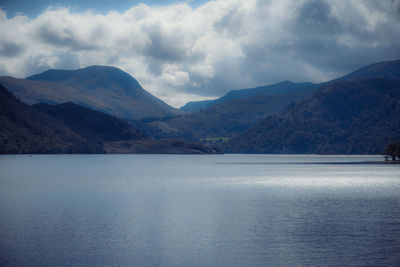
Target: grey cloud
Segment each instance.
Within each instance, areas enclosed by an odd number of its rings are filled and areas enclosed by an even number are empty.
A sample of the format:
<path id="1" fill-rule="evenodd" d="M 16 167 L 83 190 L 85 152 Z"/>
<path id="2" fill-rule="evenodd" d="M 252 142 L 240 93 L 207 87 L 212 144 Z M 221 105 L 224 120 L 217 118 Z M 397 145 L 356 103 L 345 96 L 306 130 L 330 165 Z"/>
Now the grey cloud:
<path id="1" fill-rule="evenodd" d="M 21 46 L 17 44 L 10 42 L 4 41 L 6 42 L 0 43 L 0 56 L 3 57 L 15 57 L 19 55 L 24 52 L 24 48 Z"/>
<path id="2" fill-rule="evenodd" d="M 220 19 L 214 23 L 214 28 L 217 32 L 221 32 L 226 34 L 231 37 L 235 37 L 239 35 L 243 29 L 242 28 L 244 18 L 244 14 L 238 10 L 234 9 L 232 10 L 231 10 L 225 15 Z"/>
<path id="3" fill-rule="evenodd" d="M 184 91 L 189 91 L 193 93 L 197 94 L 201 96 L 211 96 L 216 97 L 220 96 L 224 94 L 230 90 L 243 88 L 251 86 L 249 80 L 245 79 L 242 71 L 243 61 L 239 59 L 231 58 L 226 58 L 226 59 L 215 64 L 214 67 L 216 75 L 210 79 L 206 79 L 193 73 L 190 73 L 191 81 L 196 83 L 201 86 L 186 86 L 180 89 Z"/>
<path id="4" fill-rule="evenodd" d="M 335 2 L 311 1 L 306 3 L 300 10 L 294 33 L 295 36 L 293 46 L 293 50 L 298 58 L 307 63 L 327 73 L 337 73 L 337 75 L 355 68 L 378 61 L 389 59 L 393 59 L 400 56 L 399 50 L 384 44 L 379 44 L 379 42 L 386 42 L 393 38 L 393 29 L 389 29 L 391 25 L 378 25 L 374 31 L 368 31 L 363 23 L 364 18 L 360 18 L 355 9 L 353 15 L 359 17 L 359 23 L 345 26 L 338 20 L 330 15 L 331 5 Z M 357 43 L 353 46 L 347 46 L 338 42 L 338 38 L 348 35 Z M 395 43 L 400 44 L 400 39 L 394 37 L 398 39 L 389 41 L 391 44 Z M 379 8 L 375 9 L 382 10 L 382 4 Z M 371 2 L 374 7 L 376 2 Z M 378 42 L 378 44 L 373 43 Z"/>
<path id="5" fill-rule="evenodd" d="M 369 19 L 364 17 L 359 17 L 359 24 L 350 24 L 344 25 L 332 12 L 333 1 L 305 1 L 295 14 L 294 23 L 284 29 L 281 36 L 277 33 L 273 36 L 265 35 L 259 35 L 241 48 L 245 57 L 235 62 L 225 60 L 214 65 L 215 76 L 209 80 L 200 88 L 190 88 L 201 95 L 222 95 L 228 90 L 273 83 L 288 79 L 295 81 L 308 81 L 319 82 L 335 78 L 361 67 L 375 62 L 400 58 L 400 40 L 393 26 L 386 22 L 376 25 L 375 31 L 364 30 L 363 19 Z M 229 13 L 215 24 L 215 30 L 223 30 L 230 27 L 229 23 L 234 13 Z M 355 40 L 354 46 L 343 44 L 337 41 L 344 36 L 349 36 Z M 389 10 L 381 5 L 374 10 Z M 362 16 L 354 10 L 354 16 Z M 380 5 L 372 1 L 370 8 L 374 5 Z M 269 42 L 270 38 L 274 38 L 275 42 Z M 392 18 L 395 14 L 386 14 Z M 232 28 L 236 27 L 234 22 Z M 392 19 L 388 18 L 389 23 Z"/>
<path id="6" fill-rule="evenodd" d="M 39 39 L 48 44 L 58 47 L 63 47 L 68 48 L 74 51 L 87 50 L 93 50 L 97 47 L 91 43 L 85 42 L 75 35 L 74 29 L 68 28 L 64 28 L 61 30 L 56 30 L 50 27 L 52 25 L 43 25 L 38 28 L 36 33 Z"/>
<path id="7" fill-rule="evenodd" d="M 159 60 L 156 60 L 152 58 L 149 58 L 147 62 L 148 69 L 153 75 L 158 76 L 162 75 L 162 65 Z"/>
<path id="8" fill-rule="evenodd" d="M 80 67 L 78 55 L 68 52 L 58 52 L 53 54 L 52 54 L 51 58 L 57 58 L 57 61 L 54 65 L 51 61 L 49 62 L 44 58 L 40 56 L 32 56 L 24 62 L 23 71 L 26 77 L 45 71 L 51 68 L 62 69 L 75 69 Z"/>
<path id="9" fill-rule="evenodd" d="M 147 35 L 150 41 L 145 47 L 143 52 L 149 57 L 159 61 L 160 62 L 170 63 L 183 61 L 186 57 L 187 50 L 182 45 L 183 40 L 179 33 L 167 34 L 164 30 L 161 25 L 157 24 L 152 24 L 154 25 L 144 26 L 142 29 Z"/>
<path id="10" fill-rule="evenodd" d="M 331 8 L 329 4 L 322 0 L 312 0 L 314 1 L 309 1 L 304 4 L 300 9 L 298 16 L 298 23 L 295 25 L 299 25 L 305 29 L 320 30 L 327 30 L 332 31 L 338 23 L 330 17 L 330 12 Z"/>

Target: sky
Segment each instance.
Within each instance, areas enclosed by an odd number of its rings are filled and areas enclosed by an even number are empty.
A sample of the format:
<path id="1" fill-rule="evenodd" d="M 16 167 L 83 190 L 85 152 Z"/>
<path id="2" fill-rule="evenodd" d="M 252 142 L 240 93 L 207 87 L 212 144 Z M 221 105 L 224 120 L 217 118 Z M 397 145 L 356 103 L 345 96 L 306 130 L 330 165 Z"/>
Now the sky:
<path id="1" fill-rule="evenodd" d="M 400 59 L 400 0 L 214 0 L 161 1 L 67 0 L 56 1 L 46 0 L 28 1 L 18 0 L 0 0 L 0 74 L 22 78 L 51 69 L 74 69 L 94 65 L 111 65 L 126 71 L 139 81 L 143 88 L 175 107 L 180 107 L 188 101 L 216 98 L 233 89 L 248 88 L 289 80 L 297 82 L 320 82 L 335 78 L 359 68 L 376 62 Z"/>

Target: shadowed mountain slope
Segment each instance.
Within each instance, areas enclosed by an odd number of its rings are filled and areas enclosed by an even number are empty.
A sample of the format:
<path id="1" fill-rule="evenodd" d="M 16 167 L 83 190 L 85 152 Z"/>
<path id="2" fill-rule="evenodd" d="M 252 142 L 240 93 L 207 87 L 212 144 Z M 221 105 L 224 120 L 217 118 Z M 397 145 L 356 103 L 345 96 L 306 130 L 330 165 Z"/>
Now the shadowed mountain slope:
<path id="1" fill-rule="evenodd" d="M 33 105 L 36 110 L 46 113 L 55 119 L 62 122 L 72 130 L 80 135 L 90 139 L 97 139 L 103 141 L 132 140 L 146 140 L 147 138 L 141 134 L 138 130 L 134 129 L 127 123 L 113 116 L 97 111 L 96 111 L 70 102 L 58 105 L 51 105 L 42 103 Z"/>
<path id="2" fill-rule="evenodd" d="M 229 152 L 242 153 L 311 153 L 334 154 L 374 154 L 381 153 L 386 144 L 391 141 L 400 140 L 400 119 L 398 115 L 400 111 L 400 80 L 393 80 L 381 78 L 346 81 L 340 81 L 329 83 L 321 87 L 309 98 L 287 109 L 283 114 L 278 116 L 268 117 L 241 135 L 231 140 L 226 145 L 225 150 Z"/>
<path id="3" fill-rule="evenodd" d="M 351 80 L 355 79 L 374 78 L 400 79 L 400 60 L 381 62 L 366 66 L 349 74 L 334 80 L 333 81 Z"/>
<path id="4" fill-rule="evenodd" d="M 40 112 L 21 102 L 6 89 L 0 85 L 0 154 L 39 153 L 105 153 L 102 144 L 96 141 L 87 139 L 79 135 L 72 131 L 62 123 L 41 112 Z"/>
<path id="5" fill-rule="evenodd" d="M 183 106 L 179 109 L 186 112 L 197 112 L 210 106 L 215 103 L 216 100 L 203 100 L 201 101 L 194 101 L 188 102 Z"/>
<path id="6" fill-rule="evenodd" d="M 298 91 L 304 90 L 310 88 L 316 88 L 317 85 L 310 83 L 296 83 L 289 81 L 280 82 L 280 83 L 254 88 L 242 89 L 229 91 L 228 93 L 218 99 L 212 100 L 197 101 L 189 102 L 180 109 L 188 112 L 195 112 L 212 106 L 216 104 L 235 99 L 245 99 L 250 98 L 254 96 L 268 96 L 288 94 Z"/>
<path id="7" fill-rule="evenodd" d="M 196 112 L 221 102 L 232 99 L 246 98 L 258 95 L 277 95 L 284 94 L 312 87 L 316 88 L 321 85 L 327 83 L 342 80 L 349 80 L 365 78 L 381 78 L 398 79 L 400 76 L 400 60 L 391 61 L 381 62 L 369 65 L 348 74 L 342 77 L 320 84 L 306 83 L 294 83 L 290 81 L 286 81 L 275 84 L 254 88 L 234 90 L 230 91 L 222 97 L 212 100 L 195 101 L 189 102 L 180 108 L 182 110 L 188 112 Z"/>
<path id="8" fill-rule="evenodd" d="M 75 154 L 90 153 L 152 153 L 175 154 L 195 154 L 218 153 L 215 149 L 200 144 L 188 143 L 176 140 L 151 140 L 142 135 L 138 130 L 134 129 L 127 123 L 115 117 L 71 103 L 67 103 L 54 106 L 47 104 L 37 104 L 32 107 L 21 102 L 5 88 L 0 85 L 0 154 L 36 154 L 40 153 L 53 154 L 71 153 Z"/>
<path id="9" fill-rule="evenodd" d="M 102 143 L 104 148 L 107 153 L 141 153 L 148 154 L 152 153 L 171 154 L 198 154 L 215 153 L 218 151 L 200 144 L 192 144 L 176 140 L 151 140 L 146 137 L 127 123 L 113 116 L 81 106 L 71 103 L 66 103 L 58 105 L 51 105 L 42 103 L 32 106 L 37 110 L 47 114 L 56 120 L 60 121 L 76 133 L 88 139 L 98 141 Z"/>
<path id="10" fill-rule="evenodd" d="M 171 107 L 159 99 L 144 90 L 136 80 L 127 73 L 117 68 L 105 66 L 91 66 L 83 69 L 71 70 L 49 70 L 37 75 L 31 76 L 26 79 L 17 79 L 10 77 L 0 77 L 0 84 L 6 87 L 27 104 L 45 103 L 52 104 L 59 104 L 67 102 L 72 102 L 125 119 L 141 119 L 147 117 L 156 117 L 160 118 L 177 114 L 180 112 Z"/>
<path id="11" fill-rule="evenodd" d="M 400 79 L 400 60 L 377 63 L 367 66 L 335 80 L 322 83 L 318 85 L 310 83 L 295 83 L 288 81 L 267 86 L 250 89 L 235 90 L 218 99 L 212 101 L 192 102 L 191 105 L 199 107 L 202 105 L 206 106 L 201 111 L 179 116 L 166 122 L 152 123 L 165 131 L 182 134 L 178 137 L 189 138 L 224 137 L 229 138 L 246 130 L 265 117 L 271 115 L 279 115 L 289 105 L 304 99 L 309 96 L 319 87 L 341 81 L 356 79 L 371 78 L 381 78 Z M 192 108 L 188 104 L 185 108 Z"/>
<path id="12" fill-rule="evenodd" d="M 303 99 L 314 91 L 314 87 L 311 86 L 284 94 L 266 95 L 259 95 L 242 98 L 238 98 L 232 97 L 232 99 L 224 100 L 198 112 L 178 116 L 166 121 L 153 122 L 152 125 L 159 127 L 165 132 L 171 134 L 175 137 L 182 138 L 189 140 L 198 140 L 202 138 L 229 138 L 248 129 L 256 123 L 267 116 L 281 113 L 285 107 L 292 103 Z"/>

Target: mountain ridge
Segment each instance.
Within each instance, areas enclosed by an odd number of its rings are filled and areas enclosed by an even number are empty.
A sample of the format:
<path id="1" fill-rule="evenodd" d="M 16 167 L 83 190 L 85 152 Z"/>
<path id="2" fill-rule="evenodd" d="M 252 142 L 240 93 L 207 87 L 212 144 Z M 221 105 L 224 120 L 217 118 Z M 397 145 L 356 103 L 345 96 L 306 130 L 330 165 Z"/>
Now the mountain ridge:
<path id="1" fill-rule="evenodd" d="M 322 86 L 314 92 L 312 96 L 288 108 L 283 114 L 266 118 L 242 134 L 229 141 L 225 146 L 225 152 L 242 153 L 302 153 L 307 154 L 311 153 L 324 154 L 380 154 L 388 142 L 400 139 L 400 117 L 396 116 L 400 110 L 400 79 L 373 78 L 331 82 Z"/>
<path id="2" fill-rule="evenodd" d="M 138 130 L 133 128 L 127 123 L 113 116 L 72 103 L 53 105 L 42 103 L 30 106 L 20 101 L 4 87 L 0 85 L 0 154 L 74 154 L 132 153 L 151 154 L 155 153 L 168 154 L 200 154 L 219 153 L 219 151 L 201 144 L 183 142 L 178 140 L 152 140 L 143 135 Z"/>
<path id="3" fill-rule="evenodd" d="M 382 78 L 395 79 L 399 79 L 400 75 L 400 60 L 394 60 L 388 61 L 379 62 L 372 64 L 366 66 L 356 70 L 348 74 L 338 78 L 329 82 L 333 82 L 347 80 L 367 78 Z"/>
<path id="4" fill-rule="evenodd" d="M 151 124 L 164 130 L 167 136 L 178 138 L 182 138 L 186 140 L 195 140 L 211 138 L 229 138 L 246 130 L 259 121 L 269 115 L 277 114 L 283 111 L 287 106 L 304 98 L 313 92 L 314 88 L 305 86 L 305 88 L 289 92 L 285 94 L 273 95 L 259 95 L 249 96 L 245 98 L 234 98 L 217 103 L 197 112 L 190 113 L 177 116 L 165 121 L 152 123 Z"/>
<path id="5" fill-rule="evenodd" d="M 0 86 L 0 154 L 53 153 L 103 153 L 105 152 L 102 146 L 99 142 L 93 140 L 89 140 L 79 135 L 72 131 L 62 123 L 43 113 L 38 111 L 31 107 L 23 103 L 4 87 Z"/>
<path id="6" fill-rule="evenodd" d="M 251 88 L 232 90 L 217 99 L 211 100 L 195 101 L 189 102 L 180 108 L 181 110 L 191 112 L 196 112 L 222 102 L 235 99 L 243 99 L 259 95 L 266 96 L 287 94 L 298 90 L 302 90 L 308 88 L 313 88 L 317 87 L 317 84 L 306 82 L 298 83 L 287 80 L 282 82 Z"/>
<path id="7" fill-rule="evenodd" d="M 293 85 L 309 87 L 315 87 L 315 88 L 327 83 L 343 80 L 348 80 L 362 78 L 393 78 L 400 77 L 400 60 L 393 60 L 391 61 L 384 61 L 375 63 L 362 67 L 343 76 L 327 81 L 319 83 L 303 82 L 298 83 L 287 80 L 280 82 L 263 86 L 251 88 L 232 90 L 220 97 L 215 99 L 189 102 L 180 108 L 181 110 L 189 112 L 196 112 L 223 101 L 235 98 L 245 98 L 248 96 L 260 95 L 283 94 L 287 93 L 293 90 L 288 86 Z M 398 66 L 394 68 L 393 66 Z"/>
<path id="8" fill-rule="evenodd" d="M 142 119 L 148 117 L 163 117 L 179 114 L 180 111 L 172 107 L 143 89 L 137 81 L 130 75 L 115 67 L 97 65 L 75 70 L 50 70 L 31 76 L 26 79 L 18 79 L 10 77 L 0 77 L 0 82 L 24 102 L 30 104 L 42 103 L 57 104 L 68 102 L 72 102 L 125 119 Z"/>

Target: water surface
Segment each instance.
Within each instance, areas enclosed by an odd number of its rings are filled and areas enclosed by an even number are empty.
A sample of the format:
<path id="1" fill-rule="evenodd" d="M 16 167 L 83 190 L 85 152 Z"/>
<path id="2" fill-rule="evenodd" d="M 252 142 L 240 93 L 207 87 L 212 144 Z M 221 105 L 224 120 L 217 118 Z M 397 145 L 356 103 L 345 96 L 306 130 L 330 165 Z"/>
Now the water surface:
<path id="1" fill-rule="evenodd" d="M 395 266 L 400 263 L 400 166 L 374 163 L 382 160 L 382 156 L 209 155 L 205 156 L 189 155 L 15 155 L 0 157 L 0 266 L 94 266 L 247 266 L 370 265 Z"/>

